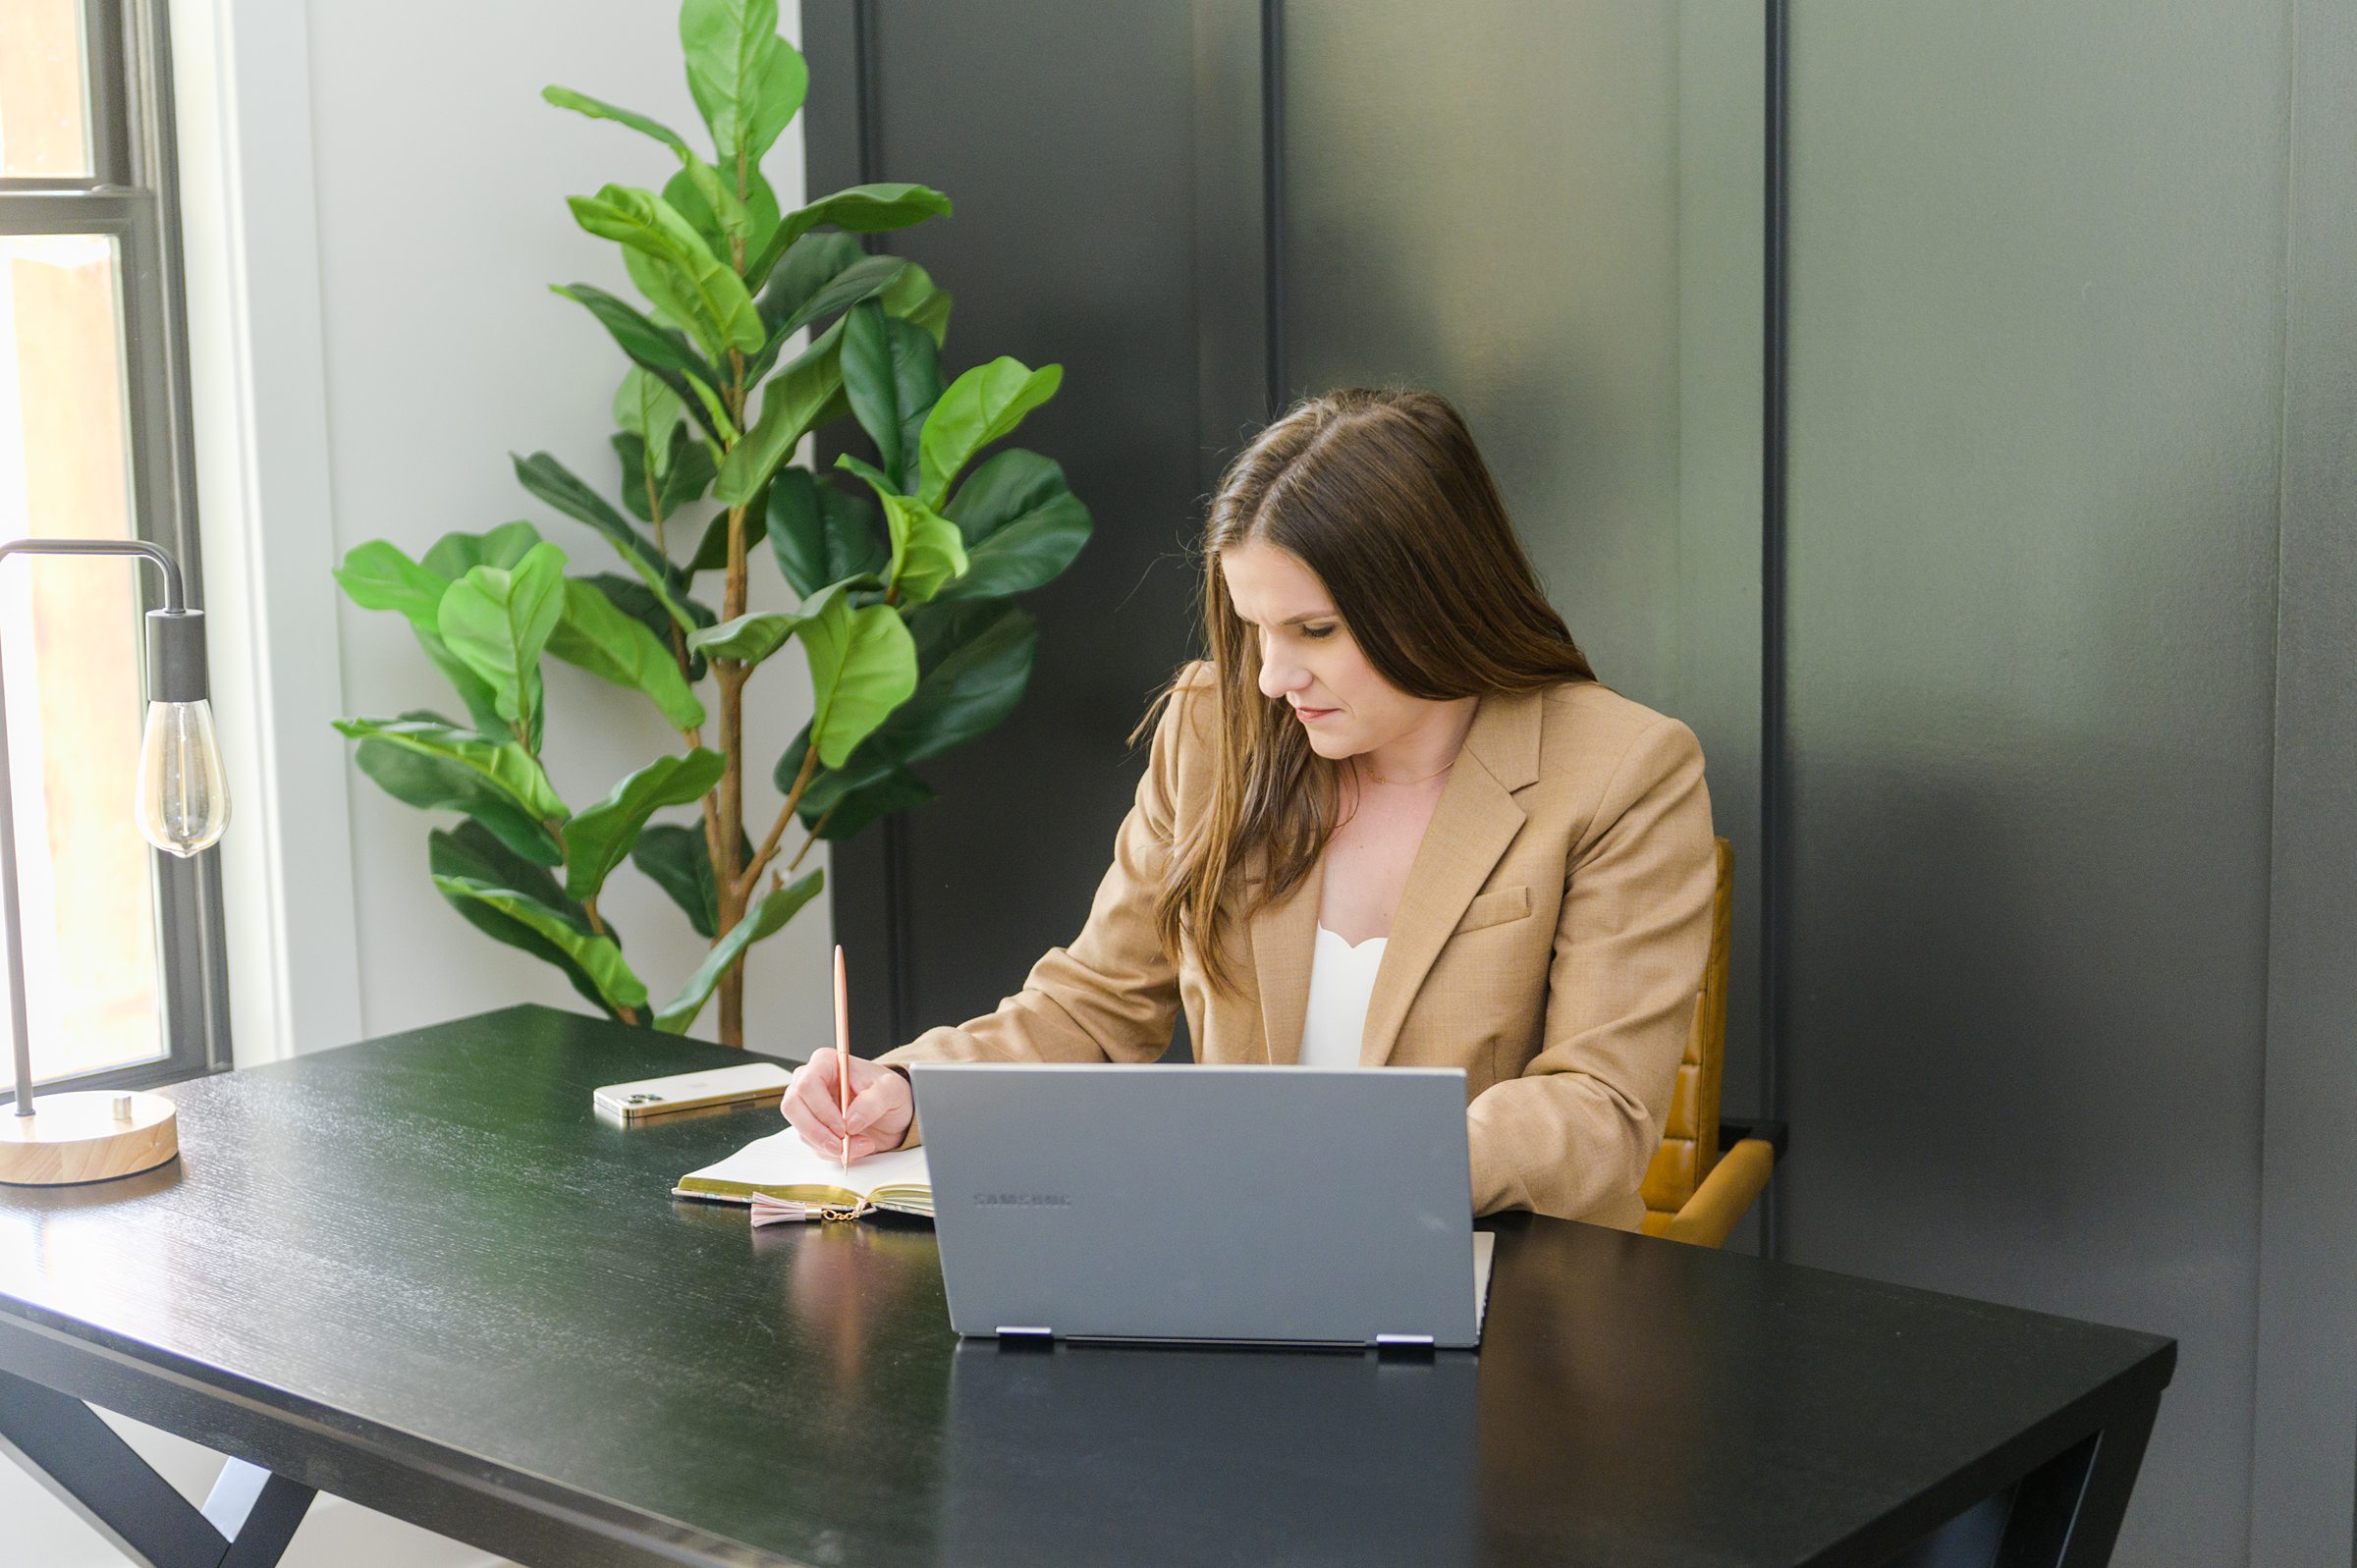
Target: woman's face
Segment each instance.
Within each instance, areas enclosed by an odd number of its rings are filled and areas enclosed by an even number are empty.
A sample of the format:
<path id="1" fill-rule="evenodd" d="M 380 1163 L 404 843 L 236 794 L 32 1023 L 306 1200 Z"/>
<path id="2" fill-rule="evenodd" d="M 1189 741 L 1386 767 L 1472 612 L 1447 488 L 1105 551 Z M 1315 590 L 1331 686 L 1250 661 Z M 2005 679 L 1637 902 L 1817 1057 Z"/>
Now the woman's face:
<path id="1" fill-rule="evenodd" d="M 1335 610 L 1326 586 L 1298 557 L 1278 547 L 1254 540 L 1220 551 L 1220 566 L 1231 601 L 1247 633 L 1257 639 L 1260 661 L 1259 686 L 1265 696 L 1288 703 L 1316 752 L 1332 761 L 1372 751 L 1412 730 L 1434 705 L 1401 692 L 1377 674 Z"/>

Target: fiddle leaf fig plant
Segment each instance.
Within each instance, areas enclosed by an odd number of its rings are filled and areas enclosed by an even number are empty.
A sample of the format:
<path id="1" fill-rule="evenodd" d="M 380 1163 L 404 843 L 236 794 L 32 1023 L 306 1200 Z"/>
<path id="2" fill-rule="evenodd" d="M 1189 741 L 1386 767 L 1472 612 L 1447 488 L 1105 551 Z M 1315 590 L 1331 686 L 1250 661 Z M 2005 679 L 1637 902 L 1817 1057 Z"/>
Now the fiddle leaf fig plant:
<path id="1" fill-rule="evenodd" d="M 539 505 L 590 534 L 549 539 L 530 521 L 445 535 L 417 561 L 381 539 L 351 550 L 335 576 L 355 605 L 401 615 L 456 697 L 456 709 L 340 720 L 360 770 L 399 801 L 449 819 L 426 836 L 433 885 L 475 929 L 555 966 L 589 1002 L 620 1020 L 682 1033 L 717 993 L 721 1040 L 743 1044 L 742 966 L 752 945 L 780 931 L 822 888 L 818 869 L 795 875 L 814 842 L 847 838 L 933 796 L 915 766 L 992 729 L 1019 702 L 1035 658 L 1036 622 L 1014 598 L 1057 577 L 1088 540 L 1092 520 L 1053 460 L 999 444 L 1059 389 L 1062 370 L 999 356 L 948 379 L 942 358 L 953 300 L 922 267 L 860 242 L 951 213 L 950 197 L 921 184 L 863 184 L 784 212 L 760 163 L 804 102 L 805 62 L 777 31 L 776 0 L 684 0 L 678 22 L 686 77 L 712 154 L 655 119 L 562 85 L 543 90 L 549 104 L 648 137 L 674 165 L 659 187 L 614 183 L 567 199 L 580 229 L 615 245 L 637 300 L 581 282 L 554 286 L 608 336 L 624 360 L 612 400 L 614 468 L 592 483 L 544 451 L 512 459 L 517 481 Z M 681 739 L 576 810 L 543 763 L 549 658 L 650 706 Z M 772 768 L 783 805 L 755 842 L 746 825 L 742 722 L 749 681 L 792 643 L 800 649 L 812 718 Z M 631 966 L 599 899 L 626 862 L 661 889 L 710 949 L 665 1001 Z M 873 451 L 819 473 L 793 463 L 806 437 L 849 417 Z M 751 604 L 750 557 L 766 544 L 796 602 L 769 608 Z M 607 569 L 574 570 L 582 547 L 615 558 Z"/>

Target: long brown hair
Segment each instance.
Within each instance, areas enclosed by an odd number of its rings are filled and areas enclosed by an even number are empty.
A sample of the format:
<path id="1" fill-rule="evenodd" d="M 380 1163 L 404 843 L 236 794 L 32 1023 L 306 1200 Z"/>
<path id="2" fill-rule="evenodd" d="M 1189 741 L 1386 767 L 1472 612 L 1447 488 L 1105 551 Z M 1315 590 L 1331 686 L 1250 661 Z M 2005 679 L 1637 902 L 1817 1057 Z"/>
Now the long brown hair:
<path id="1" fill-rule="evenodd" d="M 1235 970 L 1221 918 L 1222 899 L 1256 850 L 1266 859 L 1235 923 L 1294 887 L 1317 860 L 1337 823 L 1337 769 L 1313 750 L 1301 727 L 1259 690 L 1259 648 L 1233 609 L 1220 564 L 1222 551 L 1249 542 L 1264 542 L 1296 556 L 1326 585 L 1339 617 L 1379 676 L 1406 695 L 1437 701 L 1595 679 L 1594 672 L 1542 591 L 1489 470 L 1457 409 L 1430 390 L 1349 388 L 1302 400 L 1264 429 L 1230 464 L 1211 503 L 1200 548 L 1205 646 L 1218 688 L 1216 769 L 1209 805 L 1175 842 L 1156 907 L 1157 935 L 1175 959 L 1183 934 L 1194 937 L 1210 983 L 1231 990 Z M 1164 690 L 1130 738 L 1147 731 L 1171 690 Z"/>

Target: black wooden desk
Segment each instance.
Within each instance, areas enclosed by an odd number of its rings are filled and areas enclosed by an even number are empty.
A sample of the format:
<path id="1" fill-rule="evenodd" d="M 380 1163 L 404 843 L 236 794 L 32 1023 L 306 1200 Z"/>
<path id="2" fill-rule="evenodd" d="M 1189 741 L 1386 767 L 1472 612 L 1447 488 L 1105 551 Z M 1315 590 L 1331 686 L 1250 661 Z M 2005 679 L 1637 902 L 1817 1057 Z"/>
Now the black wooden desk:
<path id="1" fill-rule="evenodd" d="M 533 1565 L 1324 1563 L 1881 1564 L 1983 1498 L 1947 1544 L 2007 1531 L 2007 1564 L 2106 1559 L 2175 1351 L 2160 1338 L 1527 1216 L 1503 1222 L 1484 1350 L 1398 1364 L 1355 1355 L 1090 1348 L 1002 1352 L 950 1333 L 930 1228 L 892 1222 L 749 1230 L 743 1210 L 672 1201 L 670 1180 L 775 1127 L 775 1110 L 729 1109 L 626 1129 L 591 1113 L 592 1086 L 740 1058 L 721 1049 L 525 1006 L 183 1086 L 179 1163 L 100 1187 L 0 1190 L 0 1430 L 159 1562 L 269 1564 L 318 1487 Z M 80 1400 L 178 1433 L 237 1458 L 205 1520 L 166 1503 Z"/>

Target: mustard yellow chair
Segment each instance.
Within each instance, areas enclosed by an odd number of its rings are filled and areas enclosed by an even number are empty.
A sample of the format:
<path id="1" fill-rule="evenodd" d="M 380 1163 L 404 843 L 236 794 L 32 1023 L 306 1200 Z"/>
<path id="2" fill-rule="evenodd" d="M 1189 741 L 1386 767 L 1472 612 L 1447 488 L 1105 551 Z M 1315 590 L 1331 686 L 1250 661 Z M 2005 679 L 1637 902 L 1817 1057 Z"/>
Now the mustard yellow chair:
<path id="1" fill-rule="evenodd" d="M 1780 1124 L 1723 1124 L 1720 1117 L 1730 941 L 1733 854 L 1728 839 L 1717 838 L 1717 881 L 1709 955 L 1663 1142 L 1653 1158 L 1642 1187 L 1645 1234 L 1713 1247 L 1720 1246 L 1763 1191 L 1781 1149 L 1784 1134 Z M 1731 1139 L 1722 1154 L 1722 1136 Z"/>

